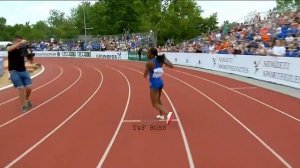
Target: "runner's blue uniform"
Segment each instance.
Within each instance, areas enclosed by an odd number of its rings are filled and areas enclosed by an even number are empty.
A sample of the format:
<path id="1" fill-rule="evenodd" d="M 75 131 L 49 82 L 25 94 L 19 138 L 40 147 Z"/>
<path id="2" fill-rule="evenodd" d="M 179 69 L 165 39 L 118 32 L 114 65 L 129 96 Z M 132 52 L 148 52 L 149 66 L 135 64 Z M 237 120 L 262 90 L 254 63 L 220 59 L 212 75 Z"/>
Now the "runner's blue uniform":
<path id="1" fill-rule="evenodd" d="M 163 73 L 162 65 L 156 58 L 152 58 L 150 61 L 154 64 L 154 69 L 149 69 L 149 76 L 150 88 L 153 89 L 157 90 L 161 90 L 164 86 L 163 79 L 162 81 L 161 77 Z"/>

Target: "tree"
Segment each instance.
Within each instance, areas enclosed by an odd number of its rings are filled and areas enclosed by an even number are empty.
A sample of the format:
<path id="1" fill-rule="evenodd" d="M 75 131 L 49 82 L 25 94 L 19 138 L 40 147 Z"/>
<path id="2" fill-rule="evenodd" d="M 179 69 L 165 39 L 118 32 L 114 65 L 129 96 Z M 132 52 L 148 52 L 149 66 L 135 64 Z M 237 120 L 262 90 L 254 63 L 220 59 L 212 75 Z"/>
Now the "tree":
<path id="1" fill-rule="evenodd" d="M 174 38 L 177 42 L 197 36 L 210 30 L 216 29 L 217 21 L 217 15 L 215 14 L 207 18 L 202 18 L 201 13 L 203 12 L 194 0 L 116 0 L 100 0 L 93 4 L 89 2 L 82 3 L 76 8 L 72 10 L 72 20 L 75 24 L 75 26 L 80 32 L 80 34 L 84 34 L 83 19 L 83 4 L 86 12 L 86 21 L 87 27 L 93 27 L 93 30 L 87 30 L 91 33 L 97 35 L 106 35 L 123 34 L 125 29 L 131 32 L 149 32 L 152 30 L 158 33 L 158 39 L 160 44 L 162 44 L 169 38 Z"/>
<path id="2" fill-rule="evenodd" d="M 0 17 L 0 31 L 1 29 L 0 34 L 0 39 L 1 41 L 5 41 L 9 40 L 9 38 L 6 28 L 6 19 L 4 17 Z"/>
<path id="3" fill-rule="evenodd" d="M 134 32 L 137 30 L 138 24 L 138 14 L 135 9 L 133 5 L 137 0 L 103 0 L 105 9 L 104 10 L 105 19 L 104 20 L 107 25 L 105 25 L 110 27 L 110 29 L 108 29 L 110 34 L 118 34 L 122 32 L 123 34 L 124 30 L 124 29 L 129 30 L 129 29 Z"/>
<path id="4" fill-rule="evenodd" d="M 32 25 L 31 27 L 30 22 L 26 22 L 25 25 L 22 25 L 19 30 L 16 31 L 17 36 L 18 35 L 22 35 L 25 39 L 30 40 L 34 40 L 32 34 L 33 34 L 32 29 Z"/>
<path id="5" fill-rule="evenodd" d="M 216 13 L 208 18 L 204 18 L 200 16 L 202 11 L 200 7 L 198 7 L 195 1 L 187 0 L 171 0 L 173 1 L 164 2 L 167 8 L 165 14 L 164 21 L 161 25 L 158 31 L 158 35 L 160 38 L 160 43 L 165 40 L 172 37 L 176 41 L 174 42 L 179 42 L 183 40 L 190 39 L 197 36 L 201 35 L 203 33 L 207 33 L 210 28 L 213 29 L 215 28 L 217 23 L 216 19 L 217 19 Z"/>
<path id="6" fill-rule="evenodd" d="M 64 12 L 61 12 L 57 10 L 51 10 L 50 13 L 50 15 L 47 22 L 49 25 L 49 31 L 45 31 L 49 38 L 52 37 L 64 39 L 67 38 L 72 38 L 78 35 L 78 29 L 75 28 L 74 22 L 72 22 L 72 18 L 68 18 L 66 17 Z"/>
<path id="7" fill-rule="evenodd" d="M 110 35 L 123 34 L 125 29 L 135 33 L 143 33 L 153 31 L 158 33 L 158 40 L 159 44 L 163 44 L 170 38 L 174 39 L 177 42 L 190 39 L 217 28 L 217 14 L 214 14 L 206 18 L 201 15 L 203 11 L 197 4 L 195 0 L 99 0 L 94 3 L 88 2 L 84 2 L 80 4 L 75 8 L 71 10 L 71 16 L 67 17 L 64 12 L 55 9 L 50 11 L 49 16 L 45 21 L 40 21 L 34 24 L 27 23 L 25 24 L 17 24 L 13 26 L 7 26 L 5 18 L 0 18 L 0 40 L 8 39 L 15 34 L 19 34 L 24 36 L 29 39 L 36 40 L 46 40 L 51 38 L 52 36 L 56 39 L 69 39 L 85 33 L 84 24 L 84 12 L 86 19 L 86 28 L 94 28 L 91 30 L 87 30 L 87 34 L 98 35 Z"/>
<path id="8" fill-rule="evenodd" d="M 38 21 L 36 24 L 32 25 L 32 32 L 33 32 L 31 36 L 33 36 L 30 38 L 34 39 L 37 39 L 42 40 L 49 39 L 49 28 L 46 22 L 42 21 Z"/>
<path id="9" fill-rule="evenodd" d="M 277 5 L 276 9 L 277 7 L 277 10 L 281 11 L 290 10 L 294 9 L 299 8 L 300 4 L 300 0 L 276 0 Z"/>

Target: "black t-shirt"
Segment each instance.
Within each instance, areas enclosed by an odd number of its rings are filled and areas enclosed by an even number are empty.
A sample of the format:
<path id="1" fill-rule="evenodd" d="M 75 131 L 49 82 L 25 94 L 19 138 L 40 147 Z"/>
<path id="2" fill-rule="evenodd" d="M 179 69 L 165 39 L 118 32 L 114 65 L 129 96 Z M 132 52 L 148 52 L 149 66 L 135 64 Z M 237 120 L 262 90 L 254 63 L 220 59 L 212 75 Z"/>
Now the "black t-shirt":
<path id="1" fill-rule="evenodd" d="M 24 71 L 26 71 L 24 56 L 22 56 L 22 50 L 20 49 L 16 49 L 10 52 L 8 52 L 8 69 L 9 71 L 13 70 L 21 72 Z M 12 44 L 7 45 L 9 46 Z"/>

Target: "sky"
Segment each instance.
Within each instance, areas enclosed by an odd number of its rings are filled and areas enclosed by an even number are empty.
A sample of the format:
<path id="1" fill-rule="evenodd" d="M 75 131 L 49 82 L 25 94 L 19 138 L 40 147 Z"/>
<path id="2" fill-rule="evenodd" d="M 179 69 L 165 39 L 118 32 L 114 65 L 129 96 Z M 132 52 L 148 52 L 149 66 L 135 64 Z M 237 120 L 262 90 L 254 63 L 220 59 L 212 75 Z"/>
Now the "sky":
<path id="1" fill-rule="evenodd" d="M 4 17 L 7 21 L 7 25 L 13 25 L 17 23 L 24 24 L 28 21 L 33 24 L 40 20 L 46 20 L 49 15 L 49 11 L 52 9 L 56 9 L 64 12 L 69 15 L 72 8 L 76 7 L 83 1 L 0 1 L 0 17 Z M 276 6 L 276 2 L 274 1 L 238 1 L 202 1 L 196 1 L 200 5 L 204 11 L 202 15 L 206 17 L 210 15 L 215 12 L 219 13 L 218 14 L 218 19 L 219 23 L 223 23 L 226 20 L 232 21 L 237 21 L 239 20 L 251 12 L 255 11 L 260 12 L 264 12 Z"/>

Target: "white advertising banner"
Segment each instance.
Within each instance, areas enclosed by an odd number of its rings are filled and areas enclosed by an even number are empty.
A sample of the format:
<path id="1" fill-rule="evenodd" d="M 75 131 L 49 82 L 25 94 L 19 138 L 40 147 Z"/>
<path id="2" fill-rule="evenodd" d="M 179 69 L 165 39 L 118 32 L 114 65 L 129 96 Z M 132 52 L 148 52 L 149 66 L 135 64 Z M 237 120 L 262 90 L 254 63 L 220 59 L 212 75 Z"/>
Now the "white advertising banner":
<path id="1" fill-rule="evenodd" d="M 58 51 L 34 51 L 35 55 L 35 57 L 58 57 L 62 54 Z"/>
<path id="2" fill-rule="evenodd" d="M 275 83 L 293 87 L 300 88 L 300 58 L 281 57 L 263 56 L 236 55 L 224 54 L 210 54 L 188 53 L 170 53 L 166 52 L 166 57 L 173 63 L 178 65 L 189 66 L 208 69 L 218 71 L 235 74 L 262 80 Z M 108 51 L 39 51 L 35 51 L 36 57 L 63 57 L 86 58 L 95 58 L 121 60 L 128 60 L 128 52 Z M 0 51 L 0 57 L 7 57 L 7 51 Z"/>
<path id="3" fill-rule="evenodd" d="M 258 57 L 253 61 L 255 65 L 255 71 L 253 76 L 254 76 L 259 79 L 268 81 L 298 88 L 300 88 L 300 60 L 299 58 L 279 57 Z"/>
<path id="4" fill-rule="evenodd" d="M 100 52 L 96 51 L 92 51 L 91 54 L 92 58 L 110 59 L 117 59 L 128 60 L 128 52 L 114 51 L 106 51 Z"/>
<path id="5" fill-rule="evenodd" d="M 106 51 L 103 52 L 99 51 L 35 51 L 36 57 L 68 57 L 87 58 L 92 58 L 111 59 L 123 59 L 127 60 L 128 58 L 128 52 Z"/>
<path id="6" fill-rule="evenodd" d="M 222 54 L 210 54 L 188 53 L 165 53 L 167 58 L 173 63 L 179 65 L 196 67 L 219 71 L 229 73 L 235 74 L 262 80 L 275 83 L 293 87 L 300 88 L 300 58 L 281 57 L 263 56 L 236 55 Z"/>
<path id="7" fill-rule="evenodd" d="M 0 51 L 0 57 L 7 57 L 8 56 L 8 52 L 6 51 Z"/>
<path id="8" fill-rule="evenodd" d="M 1 57 L 0 59 L 0 77 L 3 76 L 4 70 L 4 61 Z"/>

